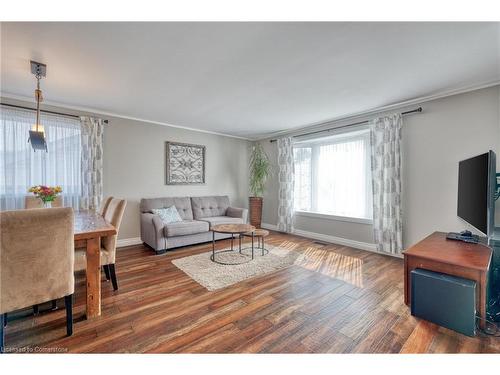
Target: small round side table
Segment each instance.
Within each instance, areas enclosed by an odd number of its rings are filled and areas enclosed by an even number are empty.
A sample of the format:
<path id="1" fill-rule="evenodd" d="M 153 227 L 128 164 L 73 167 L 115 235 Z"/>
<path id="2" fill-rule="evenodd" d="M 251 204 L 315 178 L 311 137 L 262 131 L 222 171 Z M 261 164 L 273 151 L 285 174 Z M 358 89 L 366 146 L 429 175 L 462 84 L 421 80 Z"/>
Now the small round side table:
<path id="1" fill-rule="evenodd" d="M 256 248 L 262 250 L 262 255 L 269 253 L 269 250 L 265 248 L 265 237 L 269 236 L 269 231 L 264 229 L 259 228 L 252 231 L 254 232 L 249 232 L 243 233 L 243 236 L 248 237 L 252 237 L 257 238 L 257 244 Z"/>

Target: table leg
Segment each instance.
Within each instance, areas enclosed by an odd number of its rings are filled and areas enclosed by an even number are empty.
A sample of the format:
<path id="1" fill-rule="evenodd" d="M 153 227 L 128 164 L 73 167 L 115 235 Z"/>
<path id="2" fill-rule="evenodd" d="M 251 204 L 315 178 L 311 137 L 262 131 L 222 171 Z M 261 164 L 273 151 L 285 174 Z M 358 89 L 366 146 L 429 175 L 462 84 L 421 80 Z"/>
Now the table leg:
<path id="1" fill-rule="evenodd" d="M 231 251 L 233 251 L 233 244 L 234 238 L 234 234 L 231 234 Z"/>
<path id="2" fill-rule="evenodd" d="M 215 261 L 215 232 L 212 232 L 213 236 L 212 241 L 212 261 L 216 262 Z"/>
<path id="3" fill-rule="evenodd" d="M 410 283 L 409 272 L 411 271 L 409 268 L 409 260 L 407 256 L 405 254 L 404 259 L 404 303 L 409 306 L 410 306 L 410 298 L 409 294 L 410 288 L 409 281 Z"/>
<path id="4" fill-rule="evenodd" d="M 262 242 L 262 256 L 264 256 L 265 246 L 264 238 L 263 236 L 261 240 Z"/>
<path id="5" fill-rule="evenodd" d="M 252 231 L 252 261 L 254 258 L 254 234 Z"/>
<path id="6" fill-rule="evenodd" d="M 86 298 L 87 302 L 86 309 L 86 313 L 87 319 L 93 318 L 101 315 L 101 293 L 100 270 L 100 237 L 87 239 L 86 244 L 86 259 L 87 263 L 86 270 Z"/>
<path id="7" fill-rule="evenodd" d="M 242 236 L 243 235 L 239 234 L 239 253 L 241 254 L 242 237 Z"/>
<path id="8" fill-rule="evenodd" d="M 486 317 L 487 295 L 487 287 L 486 289 L 487 283 L 487 277 L 486 273 L 482 272 L 480 275 L 479 282 L 479 313 L 481 317 L 480 326 L 483 330 L 484 329 L 486 325 L 486 321 L 487 315 Z"/>

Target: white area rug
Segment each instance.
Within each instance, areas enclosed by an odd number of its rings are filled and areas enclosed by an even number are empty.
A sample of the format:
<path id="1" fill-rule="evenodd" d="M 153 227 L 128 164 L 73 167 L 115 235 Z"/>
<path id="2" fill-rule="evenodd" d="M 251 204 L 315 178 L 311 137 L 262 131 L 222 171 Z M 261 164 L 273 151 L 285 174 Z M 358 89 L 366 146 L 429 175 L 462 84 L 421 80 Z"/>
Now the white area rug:
<path id="1" fill-rule="evenodd" d="M 269 245 L 265 246 L 270 252 L 262 257 L 260 249 L 255 249 L 254 255 L 254 259 L 244 264 L 232 265 L 222 265 L 211 261 L 210 258 L 213 252 L 208 252 L 173 260 L 172 263 L 193 279 L 210 291 L 220 289 L 250 278 L 266 274 L 293 264 L 300 254 L 295 251 L 291 251 L 281 247 L 276 247 Z M 216 259 L 227 263 L 235 263 L 249 259 L 235 251 L 218 254 L 216 254 Z M 246 249 L 243 254 L 249 254 L 250 249 Z"/>

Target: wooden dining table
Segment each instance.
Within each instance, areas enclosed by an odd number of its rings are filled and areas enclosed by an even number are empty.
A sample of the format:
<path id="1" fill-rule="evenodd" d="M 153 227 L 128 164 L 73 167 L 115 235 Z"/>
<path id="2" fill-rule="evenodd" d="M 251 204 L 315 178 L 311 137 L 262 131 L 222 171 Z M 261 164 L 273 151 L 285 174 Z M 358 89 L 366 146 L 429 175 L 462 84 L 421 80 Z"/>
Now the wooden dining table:
<path id="1" fill-rule="evenodd" d="M 75 249 L 80 248 L 86 248 L 86 319 L 97 317 L 101 314 L 101 275 L 100 260 L 101 238 L 117 234 L 116 228 L 105 220 L 101 215 L 93 211 L 74 211 L 74 233 Z"/>

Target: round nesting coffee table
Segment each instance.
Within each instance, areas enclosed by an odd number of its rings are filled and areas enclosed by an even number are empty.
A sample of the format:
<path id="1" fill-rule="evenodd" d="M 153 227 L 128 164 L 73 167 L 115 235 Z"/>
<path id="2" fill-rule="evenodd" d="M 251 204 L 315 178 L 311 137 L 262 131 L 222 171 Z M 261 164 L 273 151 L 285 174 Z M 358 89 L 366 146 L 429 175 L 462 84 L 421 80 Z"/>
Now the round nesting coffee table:
<path id="1" fill-rule="evenodd" d="M 254 237 L 251 233 L 255 232 L 255 227 L 251 225 L 247 224 L 221 224 L 215 225 L 211 228 L 213 234 L 212 245 L 212 251 L 211 260 L 216 263 L 225 265 L 229 265 L 242 264 L 254 259 Z M 237 234 L 239 238 L 239 252 L 241 255 L 241 239 L 243 233 L 248 233 L 252 238 L 252 253 L 251 258 L 244 262 L 234 263 L 227 263 L 221 262 L 216 260 L 216 254 L 225 253 L 235 251 L 233 250 L 234 236 Z M 220 251 L 216 253 L 215 250 L 215 233 L 220 233 L 231 234 L 231 250 L 226 250 Z"/>

